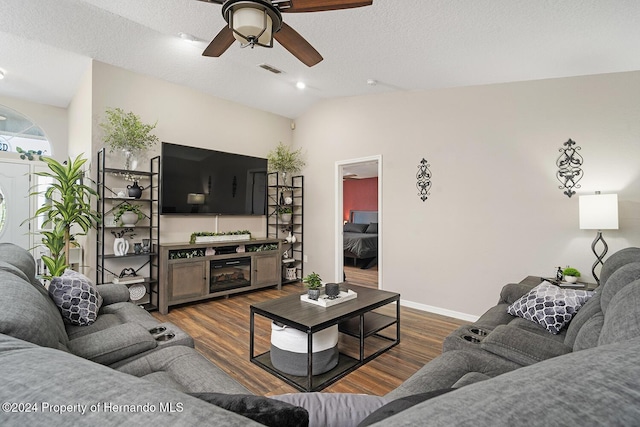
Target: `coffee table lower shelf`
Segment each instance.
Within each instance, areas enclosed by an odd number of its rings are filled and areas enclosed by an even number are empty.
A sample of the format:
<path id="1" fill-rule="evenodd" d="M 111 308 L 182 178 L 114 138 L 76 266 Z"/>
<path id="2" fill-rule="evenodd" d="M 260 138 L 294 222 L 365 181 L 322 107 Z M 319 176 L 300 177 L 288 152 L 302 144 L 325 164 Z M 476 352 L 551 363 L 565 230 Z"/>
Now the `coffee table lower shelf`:
<path id="1" fill-rule="evenodd" d="M 312 384 L 309 384 L 309 378 L 306 376 L 298 376 L 287 374 L 276 369 L 272 364 L 269 351 L 250 359 L 253 363 L 261 367 L 284 381 L 290 385 L 301 391 L 310 392 L 321 390 L 361 366 L 360 362 L 356 359 L 339 352 L 339 359 L 336 367 L 322 374 L 312 376 Z"/>

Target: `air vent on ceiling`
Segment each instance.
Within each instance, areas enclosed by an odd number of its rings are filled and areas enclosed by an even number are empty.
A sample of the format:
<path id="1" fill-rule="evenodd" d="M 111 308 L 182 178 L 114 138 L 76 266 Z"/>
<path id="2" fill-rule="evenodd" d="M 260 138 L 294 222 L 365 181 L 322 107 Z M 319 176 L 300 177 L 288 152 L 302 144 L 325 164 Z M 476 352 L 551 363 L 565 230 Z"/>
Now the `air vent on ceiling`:
<path id="1" fill-rule="evenodd" d="M 275 74 L 280 74 L 284 72 L 268 64 L 260 64 L 259 67 L 260 67 Z"/>

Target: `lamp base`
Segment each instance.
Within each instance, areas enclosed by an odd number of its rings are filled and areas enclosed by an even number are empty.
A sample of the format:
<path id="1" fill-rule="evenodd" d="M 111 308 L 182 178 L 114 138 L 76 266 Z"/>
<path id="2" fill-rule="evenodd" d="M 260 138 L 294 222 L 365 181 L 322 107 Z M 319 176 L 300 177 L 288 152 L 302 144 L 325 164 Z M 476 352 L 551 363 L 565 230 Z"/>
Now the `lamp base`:
<path id="1" fill-rule="evenodd" d="M 600 284 L 600 280 L 596 273 L 596 269 L 599 264 L 603 266 L 603 260 L 605 256 L 608 251 L 608 246 L 602 235 L 602 231 L 598 231 L 596 237 L 593 242 L 591 246 L 592 251 L 596 257 L 596 261 L 594 263 L 592 267 L 592 274 L 598 285 Z M 598 253 L 596 249 L 597 242 L 602 242 L 603 246 L 602 252 Z"/>

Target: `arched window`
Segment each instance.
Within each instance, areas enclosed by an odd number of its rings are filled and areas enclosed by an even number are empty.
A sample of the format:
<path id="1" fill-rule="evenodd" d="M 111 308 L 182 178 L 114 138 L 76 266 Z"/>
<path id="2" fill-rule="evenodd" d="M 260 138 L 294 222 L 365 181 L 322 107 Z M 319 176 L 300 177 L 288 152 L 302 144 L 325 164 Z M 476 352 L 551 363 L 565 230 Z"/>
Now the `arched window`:
<path id="1" fill-rule="evenodd" d="M 0 105 L 0 151 L 15 152 L 39 152 L 43 154 L 53 155 L 50 143 L 43 130 L 24 115 L 6 106 Z"/>

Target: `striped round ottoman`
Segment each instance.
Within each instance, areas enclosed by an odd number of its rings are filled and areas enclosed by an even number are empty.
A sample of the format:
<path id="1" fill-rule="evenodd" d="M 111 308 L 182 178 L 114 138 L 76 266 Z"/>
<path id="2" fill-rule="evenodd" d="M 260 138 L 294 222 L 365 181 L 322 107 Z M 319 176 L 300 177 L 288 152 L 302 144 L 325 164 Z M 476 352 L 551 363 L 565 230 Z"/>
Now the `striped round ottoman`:
<path id="1" fill-rule="evenodd" d="M 272 322 L 270 358 L 274 368 L 287 374 L 298 376 L 307 376 L 307 333 Z M 337 346 L 338 340 L 338 326 L 335 325 L 313 334 L 313 361 L 312 374 L 316 375 L 324 373 L 334 368 L 338 363 L 339 354 Z"/>

